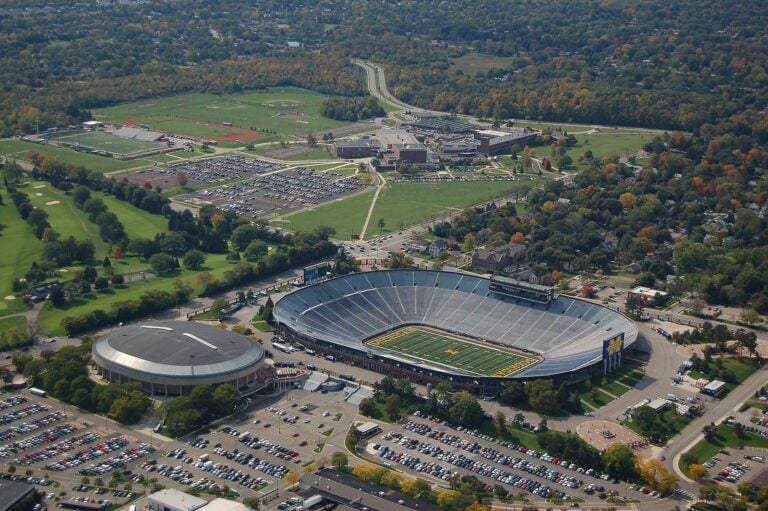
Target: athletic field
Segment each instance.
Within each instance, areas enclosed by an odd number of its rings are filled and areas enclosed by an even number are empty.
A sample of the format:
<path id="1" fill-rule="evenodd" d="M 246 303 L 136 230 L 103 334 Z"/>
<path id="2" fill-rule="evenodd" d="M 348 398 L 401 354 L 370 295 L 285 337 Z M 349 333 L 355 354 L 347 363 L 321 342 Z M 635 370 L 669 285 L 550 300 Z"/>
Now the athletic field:
<path id="1" fill-rule="evenodd" d="M 122 138 L 107 133 L 99 132 L 92 132 L 74 135 L 69 135 L 58 138 L 59 141 L 74 144 L 78 144 L 100 150 L 106 151 L 117 154 L 127 154 L 152 149 L 156 149 L 164 146 L 164 144 L 153 142 Z"/>
<path id="2" fill-rule="evenodd" d="M 372 340 L 368 344 L 378 348 L 420 359 L 436 364 L 481 376 L 492 377 L 506 377 L 536 362 L 536 359 L 496 347 L 416 327 L 406 327 Z"/>

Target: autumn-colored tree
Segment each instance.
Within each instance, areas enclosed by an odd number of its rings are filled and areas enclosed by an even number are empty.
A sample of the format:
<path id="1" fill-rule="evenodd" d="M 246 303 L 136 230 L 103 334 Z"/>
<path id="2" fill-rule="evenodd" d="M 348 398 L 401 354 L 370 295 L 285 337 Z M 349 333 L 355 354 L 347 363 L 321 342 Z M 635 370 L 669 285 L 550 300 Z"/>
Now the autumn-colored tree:
<path id="1" fill-rule="evenodd" d="M 113 257 L 117 259 L 121 259 L 122 257 L 122 248 L 118 245 L 114 245 L 111 252 Z"/>
<path id="2" fill-rule="evenodd" d="M 296 472 L 292 470 L 291 469 L 284 477 L 285 481 L 290 485 L 294 485 L 295 484 L 299 481 L 300 477 L 300 475 Z"/>
<path id="3" fill-rule="evenodd" d="M 179 186 L 183 187 L 187 186 L 188 182 L 188 177 L 186 173 L 187 172 L 182 171 L 177 174 L 176 179 Z"/>
<path id="4" fill-rule="evenodd" d="M 525 242 L 525 234 L 521 232 L 515 232 L 510 239 L 510 243 L 520 244 L 524 244 Z"/>
<path id="5" fill-rule="evenodd" d="M 700 464 L 694 464 L 689 466 L 688 472 L 692 479 L 699 481 L 706 475 L 707 471 L 706 467 Z"/>
<path id="6" fill-rule="evenodd" d="M 630 192 L 625 192 L 619 196 L 619 201 L 625 209 L 631 208 L 634 204 L 636 198 L 634 194 Z"/>
<path id="7" fill-rule="evenodd" d="M 667 496 L 675 489 L 678 480 L 675 476 L 671 474 L 660 460 L 652 459 L 646 460 L 638 460 L 637 465 L 637 471 L 641 478 L 652 488 L 658 491 L 663 496 Z"/>
<path id="8" fill-rule="evenodd" d="M 593 286 L 589 283 L 584 283 L 586 284 L 583 284 L 581 289 L 581 293 L 584 298 L 593 298 L 595 294 L 595 290 Z"/>

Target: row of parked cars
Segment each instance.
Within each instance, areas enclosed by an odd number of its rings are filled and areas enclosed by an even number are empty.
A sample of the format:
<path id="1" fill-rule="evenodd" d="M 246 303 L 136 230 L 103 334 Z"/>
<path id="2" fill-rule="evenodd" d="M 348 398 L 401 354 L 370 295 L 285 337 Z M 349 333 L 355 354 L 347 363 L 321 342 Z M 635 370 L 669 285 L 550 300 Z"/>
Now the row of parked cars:
<path id="1" fill-rule="evenodd" d="M 289 470 L 286 466 L 273 463 L 267 461 L 256 457 L 251 453 L 241 452 L 236 449 L 230 452 L 220 447 L 214 450 L 215 454 L 225 457 L 242 465 L 246 465 L 251 468 L 262 472 L 268 475 L 278 478 L 282 478 Z"/>
<path id="2" fill-rule="evenodd" d="M 59 460 L 49 464 L 46 467 L 52 470 L 61 471 L 76 467 L 96 458 L 120 449 L 128 445 L 128 440 L 122 436 L 108 439 L 95 445 L 86 448 L 74 453 L 72 453 Z"/>
<path id="3" fill-rule="evenodd" d="M 27 434 L 49 425 L 54 424 L 63 420 L 68 416 L 62 412 L 54 412 L 27 422 L 15 425 L 7 429 L 0 432 L 0 441 L 8 440 L 19 435 Z"/>
<path id="4" fill-rule="evenodd" d="M 54 442 L 67 435 L 77 431 L 77 427 L 72 424 L 63 424 L 44 431 L 22 440 L 10 443 L 4 446 L 0 447 L 0 457 L 5 458 L 11 453 L 16 453 L 20 450 L 26 450 L 40 445 Z"/>
<path id="5" fill-rule="evenodd" d="M 18 406 L 20 404 L 26 403 L 28 400 L 25 396 L 15 395 L 5 399 L 0 400 L 0 411 L 10 408 L 14 406 Z"/>
<path id="6" fill-rule="evenodd" d="M 0 424 L 5 425 L 12 423 L 37 413 L 43 412 L 48 410 L 48 407 L 40 404 L 32 404 L 22 408 L 0 415 Z M 4 440 L 9 437 L 3 437 L 6 432 L 12 430 L 7 430 L 0 433 L 0 440 Z"/>
<path id="7" fill-rule="evenodd" d="M 77 447 L 95 442 L 99 438 L 98 434 L 91 432 L 88 432 L 68 438 L 48 446 L 44 449 L 27 454 L 21 458 L 16 460 L 16 462 L 27 465 L 53 458 L 58 455 L 71 451 Z"/>
<path id="8" fill-rule="evenodd" d="M 259 439 L 259 437 L 243 436 L 240 437 L 240 442 L 253 449 L 259 449 L 264 448 L 268 454 L 284 460 L 289 461 L 297 457 L 299 454 L 298 452 L 265 439 Z"/>
<path id="9" fill-rule="evenodd" d="M 134 461 L 145 457 L 153 453 L 155 449 L 149 445 L 141 442 L 137 447 L 127 449 L 116 455 L 102 461 L 97 464 L 92 464 L 78 472 L 82 475 L 91 476 L 105 474 L 117 469 L 123 468 L 128 464 Z"/>

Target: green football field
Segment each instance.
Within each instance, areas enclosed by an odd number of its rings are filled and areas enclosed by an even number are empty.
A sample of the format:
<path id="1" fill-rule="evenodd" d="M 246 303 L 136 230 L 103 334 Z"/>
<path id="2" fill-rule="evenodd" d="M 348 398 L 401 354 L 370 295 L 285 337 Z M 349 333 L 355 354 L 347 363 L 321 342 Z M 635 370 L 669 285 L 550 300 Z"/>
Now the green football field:
<path id="1" fill-rule="evenodd" d="M 506 377 L 535 363 L 536 359 L 499 348 L 416 327 L 406 327 L 372 340 L 369 345 L 382 349 L 420 359 L 443 366 L 486 377 Z"/>
<path id="2" fill-rule="evenodd" d="M 108 133 L 98 132 L 69 135 L 58 138 L 59 141 L 74 144 L 78 144 L 96 149 L 118 154 L 126 154 L 164 147 L 164 144 L 139 140 L 122 138 Z"/>

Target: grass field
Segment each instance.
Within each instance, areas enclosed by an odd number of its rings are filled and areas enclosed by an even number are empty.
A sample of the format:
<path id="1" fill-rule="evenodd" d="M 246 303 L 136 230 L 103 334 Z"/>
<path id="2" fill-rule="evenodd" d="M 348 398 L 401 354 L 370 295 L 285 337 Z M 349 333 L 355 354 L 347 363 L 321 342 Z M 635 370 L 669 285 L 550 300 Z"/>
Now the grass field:
<path id="1" fill-rule="evenodd" d="M 509 67 L 514 60 L 514 57 L 507 57 L 476 53 L 468 53 L 453 60 L 451 64 L 451 70 L 460 70 L 466 74 L 473 75 L 479 73 L 485 73 L 492 69 L 503 69 Z"/>
<path id="2" fill-rule="evenodd" d="M 0 246 L 6 247 L 0 251 L 0 316 L 29 309 L 18 297 L 13 300 L 5 300 L 6 296 L 12 295 L 12 284 L 15 277 L 24 275 L 29 269 L 32 262 L 39 259 L 43 249 L 42 242 L 35 237 L 29 225 L 20 217 L 7 193 L 3 190 L 0 194 L 3 199 L 3 203 L 0 207 Z"/>
<path id="3" fill-rule="evenodd" d="M 220 135 L 221 127 L 184 123 L 183 127 L 171 124 L 178 121 L 169 120 L 151 121 L 152 117 L 170 116 L 220 124 L 228 122 L 237 127 L 248 129 L 275 130 L 277 137 L 288 137 L 313 131 L 341 126 L 345 123 L 322 117 L 319 113 L 321 102 L 329 96 L 307 90 L 291 87 L 276 87 L 262 92 L 256 91 L 227 95 L 200 94 L 194 93 L 145 100 L 94 110 L 94 118 L 108 122 L 118 123 L 137 118 L 149 118 L 144 123 L 158 129 L 188 133 L 190 128 L 198 130 L 197 136 L 213 138 Z M 304 115 L 301 119 L 291 115 L 285 117 L 278 114 L 294 114 L 301 111 Z"/>
<path id="4" fill-rule="evenodd" d="M 375 206 L 366 234 L 367 239 L 426 221 L 450 211 L 456 212 L 471 205 L 508 194 L 516 190 L 523 192 L 529 188 L 535 181 L 497 182 L 404 183 L 395 183 L 387 186 L 380 195 Z M 373 189 L 346 199 L 331 202 L 309 211 L 303 211 L 273 222 L 274 226 L 300 232 L 309 232 L 321 225 L 335 227 L 338 239 L 349 239 L 350 235 L 360 233 L 374 193 Z M 385 220 L 384 230 L 378 228 L 378 221 L 381 217 Z"/>
<path id="5" fill-rule="evenodd" d="M 97 149 L 119 154 L 124 154 L 164 147 L 164 144 L 139 140 L 123 138 L 102 132 L 91 132 L 79 134 L 64 136 L 57 139 L 59 141 L 86 146 Z"/>
<path id="6" fill-rule="evenodd" d="M 457 212 L 471 205 L 505 195 L 518 190 L 522 192 L 532 185 L 533 181 L 501 181 L 495 182 L 404 183 L 394 183 L 383 190 L 375 206 L 365 238 L 370 238 L 401 229 L 401 226 L 415 225 L 450 211 Z M 379 229 L 378 221 L 382 217 L 385 221 L 384 229 Z"/>
<path id="7" fill-rule="evenodd" d="M 524 356 L 513 352 L 436 332 L 414 327 L 406 327 L 373 340 L 367 344 L 377 348 L 425 360 L 445 367 L 452 368 L 480 376 L 497 377 L 506 377 L 536 362 L 534 358 Z"/>
<path id="8" fill-rule="evenodd" d="M 0 332 L 10 331 L 11 329 L 15 329 L 19 331 L 24 331 L 27 327 L 27 319 L 23 316 L 15 316 L 10 318 L 0 319 Z"/>
<path id="9" fill-rule="evenodd" d="M 34 151 L 46 156 L 58 158 L 75 166 L 81 166 L 91 170 L 103 172 L 111 172 L 149 165 L 153 162 L 144 159 L 128 160 L 121 160 L 74 151 L 69 149 L 17 140 L 0 140 L 0 154 L 25 161 L 30 161 L 28 151 Z"/>
<path id="10" fill-rule="evenodd" d="M 272 222 L 272 226 L 281 227 L 292 231 L 303 232 L 310 232 L 322 225 L 334 227 L 336 231 L 336 237 L 340 239 L 349 239 L 351 235 L 360 233 L 365 217 L 375 191 L 371 189 L 344 199 L 330 202 L 311 210 L 305 210 L 293 215 L 286 216 L 283 220 Z"/>

